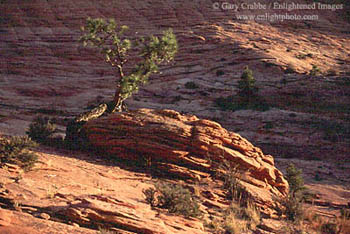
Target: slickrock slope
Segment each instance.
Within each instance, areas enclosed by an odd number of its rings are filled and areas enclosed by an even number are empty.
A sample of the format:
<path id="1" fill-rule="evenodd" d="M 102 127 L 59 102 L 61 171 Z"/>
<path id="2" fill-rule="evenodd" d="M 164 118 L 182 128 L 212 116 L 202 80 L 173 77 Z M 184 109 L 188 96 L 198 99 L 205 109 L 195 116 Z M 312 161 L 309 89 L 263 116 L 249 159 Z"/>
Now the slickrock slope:
<path id="1" fill-rule="evenodd" d="M 303 124 L 304 120 L 316 117 L 316 125 L 319 112 L 330 118 L 344 118 L 337 113 L 348 106 L 348 87 L 342 85 L 341 77 L 317 77 L 313 79 L 300 73 L 308 73 L 315 63 L 325 74 L 330 69 L 345 76 L 349 70 L 350 39 L 348 30 L 349 24 L 342 18 L 346 11 L 332 11 L 326 10 L 306 11 L 300 10 L 290 13 L 319 15 L 319 20 L 311 21 L 246 21 L 237 19 L 235 14 L 287 13 L 282 10 L 241 10 L 237 13 L 231 10 L 217 9 L 213 7 L 214 0 L 195 1 L 177 0 L 152 1 L 68 0 L 56 1 L 36 0 L 23 2 L 19 0 L 3 0 L 0 4 L 0 106 L 2 111 L 0 117 L 0 127 L 7 133 L 23 134 L 25 130 L 16 130 L 15 126 L 28 124 L 34 113 L 39 110 L 71 117 L 81 112 L 85 106 L 97 100 L 109 98 L 113 95 L 114 73 L 93 50 L 84 48 L 78 41 L 81 35 L 80 28 L 88 17 L 115 18 L 118 22 L 130 26 L 130 36 L 150 34 L 157 34 L 170 27 L 174 29 L 179 42 L 179 50 L 175 63 L 163 68 L 161 74 L 152 77 L 149 85 L 141 88 L 140 93 L 128 102 L 130 108 L 145 107 L 189 112 L 203 118 L 215 119 L 228 129 L 239 133 L 271 154 L 301 156 L 300 147 L 308 151 L 302 153 L 303 157 L 324 157 L 324 155 L 347 155 L 346 142 L 337 143 L 333 149 L 329 149 L 328 142 L 322 139 L 323 132 L 318 129 L 311 129 Z M 264 114 L 223 112 L 213 104 L 216 98 L 235 94 L 237 82 L 243 69 L 247 64 L 253 69 L 261 95 L 265 96 L 275 109 Z M 278 122 L 283 129 L 270 129 L 265 132 L 264 125 L 270 122 Z M 193 90 L 184 88 L 184 84 L 190 81 L 195 82 L 199 88 Z M 288 67 L 299 73 L 283 74 Z M 317 102 L 321 108 L 304 108 Z M 259 0 L 263 4 L 272 2 L 267 0 Z M 309 137 L 309 131 L 318 131 Z M 306 2 L 304 1 L 289 1 L 285 2 Z M 291 119 L 289 115 L 298 115 Z M 323 118 L 319 121 L 329 121 Z"/>
<path id="2" fill-rule="evenodd" d="M 119 158 L 127 160 L 146 160 L 149 165 L 159 169 L 165 174 L 172 175 L 176 177 L 203 178 L 208 178 L 211 172 L 215 171 L 220 163 L 226 160 L 242 172 L 242 178 L 244 186 L 254 199 L 258 203 L 263 207 L 273 207 L 272 196 L 280 197 L 288 193 L 288 184 L 279 170 L 274 165 L 273 156 L 263 154 L 261 150 L 236 133 L 230 132 L 223 128 L 216 122 L 197 118 L 196 116 L 184 115 L 172 110 L 161 110 L 141 109 L 136 111 L 114 114 L 90 121 L 84 125 L 83 130 L 89 142 L 94 146 Z"/>
<path id="3" fill-rule="evenodd" d="M 236 13 L 258 14 L 263 13 L 287 13 L 282 10 L 242 10 L 238 12 L 213 8 L 214 0 L 151 0 L 147 1 L 135 0 L 58 0 L 0 0 L 0 134 L 24 135 L 28 125 L 35 115 L 44 113 L 57 118 L 60 132 L 64 133 L 67 118 L 71 118 L 82 111 L 88 105 L 93 105 L 112 97 L 115 74 L 93 50 L 84 48 L 78 41 L 81 34 L 79 29 L 87 17 L 115 18 L 119 22 L 130 26 L 130 35 L 158 34 L 164 29 L 173 28 L 179 41 L 179 50 L 175 63 L 162 68 L 162 73 L 151 77 L 149 84 L 141 88 L 139 93 L 127 101 L 130 109 L 142 108 L 171 109 L 196 115 L 200 118 L 215 120 L 228 130 L 236 132 L 275 157 L 277 167 L 283 170 L 290 161 L 289 157 L 298 157 L 294 161 L 299 168 L 303 168 L 308 187 L 319 196 L 318 207 L 314 206 L 322 215 L 339 214 L 339 207 L 346 207 L 349 201 L 350 167 L 349 94 L 350 46 L 349 21 L 344 20 L 345 11 L 291 11 L 292 14 L 317 14 L 320 18 L 314 21 L 292 21 L 258 22 L 237 20 Z M 91 199 L 91 195 L 101 194 L 133 204 L 141 195 L 141 189 L 134 193 L 133 188 L 139 189 L 140 181 L 136 180 L 133 173 L 124 175 L 125 171 L 114 168 L 115 172 L 108 173 L 111 163 L 106 167 L 70 158 L 77 157 L 75 152 L 60 152 L 42 153 L 40 158 L 44 165 L 37 165 L 37 170 L 23 175 L 2 169 L 3 190 L 12 191 L 20 204 L 30 208 L 14 214 L 10 227 L 1 227 L 2 233 L 19 232 L 18 227 L 23 226 L 44 230 L 48 233 L 68 228 L 67 233 L 90 233 L 85 229 L 79 230 L 66 225 L 57 227 L 55 223 L 39 224 L 44 221 L 25 215 L 29 211 L 39 218 L 41 210 L 60 220 L 53 212 L 44 207 L 55 206 L 64 198 L 54 197 L 51 204 L 47 204 L 56 185 L 65 193 L 74 195 L 63 199 L 73 204 L 61 206 L 72 214 L 88 212 L 90 216 L 100 217 L 101 210 L 92 212 L 86 200 Z M 254 71 L 260 95 L 266 98 L 271 107 L 270 111 L 260 112 L 251 110 L 223 111 L 213 103 L 216 98 L 236 94 L 238 81 L 246 64 Z M 168 227 L 188 233 L 182 219 L 158 215 Z M 105 191 L 105 187 L 125 188 L 133 192 L 125 201 L 118 192 Z M 308 75 L 314 63 L 323 73 L 313 78 Z M 218 199 L 208 202 L 219 206 L 225 203 L 219 193 L 213 192 Z M 85 226 L 88 220 L 76 215 L 72 222 Z M 185 89 L 186 82 L 193 82 L 198 86 L 194 89 Z M 309 0 L 285 0 L 284 2 L 305 3 Z M 8 223 L 9 218 L 3 212 L 0 218 L 4 217 L 3 223 Z M 260 3 L 270 3 L 270 0 L 259 0 Z M 31 204 L 35 200 L 46 204 Z M 140 209 L 146 209 L 145 204 L 141 202 Z M 177 167 L 173 170 L 178 173 L 181 168 Z M 302 159 L 313 159 L 318 161 L 306 161 Z M 0 197 L 13 196 L 6 193 Z M 112 174 L 114 179 L 105 179 Z M 116 179 L 125 183 L 114 183 Z M 201 172 L 193 168 L 191 172 Z M 236 2 L 255 2 L 248 0 Z M 205 177 L 205 171 L 199 174 Z M 86 177 L 86 181 L 77 180 Z M 27 194 L 22 200 L 21 194 Z M 22 220 L 17 215 L 25 216 Z"/>
<path id="4" fill-rule="evenodd" d="M 150 205 L 146 203 L 142 190 L 153 186 L 153 180 L 148 174 L 129 171 L 122 169 L 111 161 L 103 159 L 99 155 L 89 156 L 77 152 L 65 151 L 56 151 L 49 148 L 41 148 L 38 153 L 40 162 L 36 164 L 32 171 L 25 173 L 14 165 L 9 164 L 5 167 L 0 169 L 0 206 L 0 233 L 35 234 L 66 234 L 70 233 L 85 234 L 96 233 L 99 227 L 113 230 L 117 233 L 161 233 L 165 234 L 172 233 L 209 233 L 204 230 L 202 221 L 197 219 L 187 219 L 151 209 Z M 215 189 L 210 192 L 215 193 Z"/>

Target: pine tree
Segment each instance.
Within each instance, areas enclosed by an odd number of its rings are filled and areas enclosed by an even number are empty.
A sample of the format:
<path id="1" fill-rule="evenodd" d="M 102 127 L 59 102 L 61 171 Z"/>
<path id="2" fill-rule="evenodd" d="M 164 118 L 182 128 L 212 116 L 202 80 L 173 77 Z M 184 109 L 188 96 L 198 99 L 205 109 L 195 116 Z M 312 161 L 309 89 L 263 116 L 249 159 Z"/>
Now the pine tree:
<path id="1" fill-rule="evenodd" d="M 258 89 L 255 85 L 255 79 L 253 75 L 253 71 L 247 66 L 243 72 L 241 76 L 241 78 L 238 83 L 238 87 L 239 91 L 238 90 L 238 95 L 244 98 L 247 98 L 249 102 L 251 98 L 256 96 L 257 94 Z"/>
<path id="2" fill-rule="evenodd" d="M 286 178 L 289 184 L 290 188 L 290 192 L 292 195 L 294 197 L 305 189 L 304 185 L 304 181 L 302 177 L 302 171 L 301 169 L 297 169 L 294 164 L 290 163 L 286 171 Z"/>
<path id="3" fill-rule="evenodd" d="M 85 46 L 90 45 L 95 48 L 98 48 L 100 53 L 103 55 L 105 61 L 109 64 L 116 70 L 117 78 L 115 88 L 115 94 L 109 112 L 122 111 L 123 102 L 134 93 L 138 91 L 140 85 L 146 84 L 150 75 L 159 71 L 158 65 L 168 63 L 173 60 L 178 48 L 177 41 L 175 36 L 171 29 L 164 31 L 161 37 L 154 36 L 135 38 L 127 38 L 126 33 L 129 28 L 125 25 L 118 27 L 114 19 L 105 20 L 100 18 L 93 19 L 88 17 L 86 26 L 81 28 L 85 34 L 81 39 Z M 130 56 L 135 56 L 138 58 L 132 60 Z M 127 67 L 131 67 L 131 69 L 124 69 Z"/>

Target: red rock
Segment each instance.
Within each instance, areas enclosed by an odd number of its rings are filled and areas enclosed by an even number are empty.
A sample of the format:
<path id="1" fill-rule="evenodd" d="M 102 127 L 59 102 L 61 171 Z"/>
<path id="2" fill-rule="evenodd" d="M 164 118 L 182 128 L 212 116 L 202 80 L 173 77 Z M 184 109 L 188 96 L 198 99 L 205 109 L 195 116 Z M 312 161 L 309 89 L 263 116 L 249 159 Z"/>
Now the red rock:
<path id="1" fill-rule="evenodd" d="M 11 223 L 13 215 L 10 211 L 2 209 L 1 207 L 0 209 L 0 226 L 9 226 Z"/>
<path id="2" fill-rule="evenodd" d="M 251 184 L 246 187 L 253 196 L 262 203 L 273 205 L 272 196 L 284 196 L 288 190 L 288 184 L 279 170 L 275 168 L 272 156 L 263 154 L 261 150 L 239 135 L 222 128 L 220 124 L 215 122 L 198 118 L 192 115 L 184 115 L 172 110 L 162 110 L 141 109 L 129 112 L 113 114 L 88 122 L 83 128 L 91 144 L 122 159 L 129 160 L 138 160 L 147 158 L 151 165 L 169 175 L 185 178 L 198 179 L 209 176 L 209 172 L 216 170 L 216 165 L 224 160 L 229 161 L 232 166 L 236 166 L 240 169 L 247 172 L 244 178 L 244 182 Z"/>

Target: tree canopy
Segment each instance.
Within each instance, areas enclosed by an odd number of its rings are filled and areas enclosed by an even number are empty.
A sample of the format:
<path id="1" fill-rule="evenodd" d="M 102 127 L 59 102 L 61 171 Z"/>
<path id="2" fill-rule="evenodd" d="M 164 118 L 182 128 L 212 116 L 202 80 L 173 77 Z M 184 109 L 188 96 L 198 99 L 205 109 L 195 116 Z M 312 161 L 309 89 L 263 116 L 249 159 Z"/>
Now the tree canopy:
<path id="1" fill-rule="evenodd" d="M 114 19 L 107 20 L 99 18 L 93 19 L 88 17 L 86 24 L 81 30 L 86 33 L 80 38 L 85 46 L 91 46 L 98 49 L 103 56 L 105 61 L 113 67 L 117 71 L 116 89 L 113 101 L 113 106 L 110 112 L 120 111 L 124 100 L 131 96 L 134 93 L 138 91 L 140 85 L 146 84 L 150 75 L 159 71 L 159 65 L 168 63 L 173 60 L 178 49 L 176 37 L 171 28 L 164 31 L 162 36 L 133 37 L 125 35 L 129 28 L 126 25 L 118 26 Z M 125 70 L 126 64 L 129 68 L 132 62 L 132 67 L 126 74 Z M 136 55 L 136 57 L 131 57 Z"/>

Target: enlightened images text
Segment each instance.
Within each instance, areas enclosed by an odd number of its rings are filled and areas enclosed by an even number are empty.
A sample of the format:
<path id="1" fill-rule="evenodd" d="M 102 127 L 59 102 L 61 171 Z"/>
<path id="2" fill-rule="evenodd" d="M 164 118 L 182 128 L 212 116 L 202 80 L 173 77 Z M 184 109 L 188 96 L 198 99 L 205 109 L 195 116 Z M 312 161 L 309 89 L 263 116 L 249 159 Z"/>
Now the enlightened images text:
<path id="1" fill-rule="evenodd" d="M 294 10 L 331 10 L 333 11 L 338 10 L 342 10 L 343 8 L 343 4 L 332 4 L 316 3 L 316 2 L 309 4 L 293 3 L 285 3 L 273 2 L 272 7 L 272 9 L 279 9 L 291 11 Z"/>
<path id="2" fill-rule="evenodd" d="M 246 3 L 244 2 L 239 4 L 226 2 L 220 3 L 217 2 L 212 6 L 216 9 L 231 10 L 235 11 L 242 10 L 264 10 L 268 9 L 281 10 L 286 10 L 290 11 L 295 10 L 330 10 L 334 11 L 339 10 L 345 9 L 344 8 L 343 4 L 326 4 L 317 2 L 307 4 L 299 3 L 293 3 L 295 2 L 287 3 L 273 2 L 268 4 L 260 3 L 261 2 Z"/>

